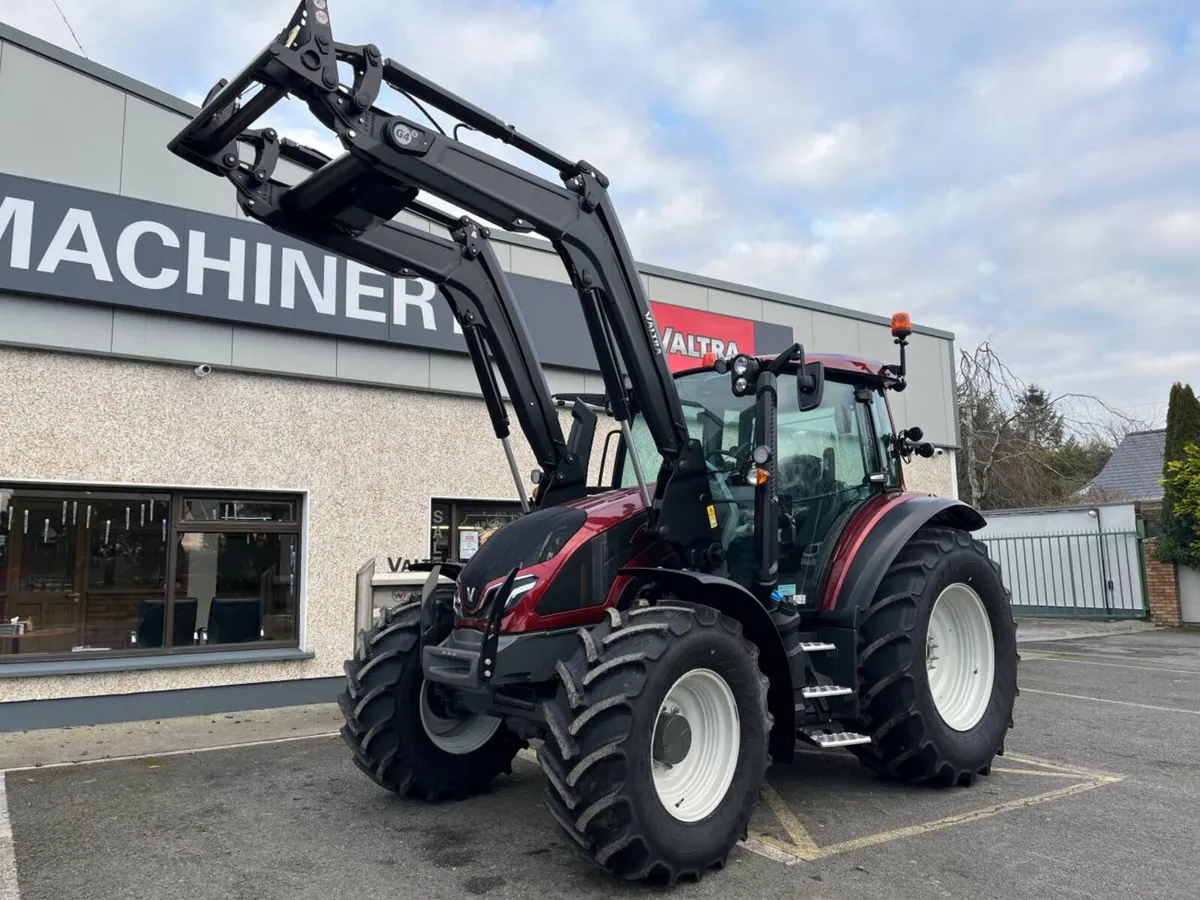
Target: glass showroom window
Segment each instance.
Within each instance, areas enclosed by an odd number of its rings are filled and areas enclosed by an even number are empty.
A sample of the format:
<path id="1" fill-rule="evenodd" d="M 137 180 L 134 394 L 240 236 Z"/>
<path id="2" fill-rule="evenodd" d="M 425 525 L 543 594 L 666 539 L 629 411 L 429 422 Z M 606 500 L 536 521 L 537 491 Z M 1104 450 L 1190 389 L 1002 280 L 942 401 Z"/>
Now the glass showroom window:
<path id="1" fill-rule="evenodd" d="M 465 561 L 471 558 L 478 549 L 498 528 L 522 514 L 520 502 L 460 500 L 433 500 L 431 506 L 430 559 L 440 561 Z"/>
<path id="2" fill-rule="evenodd" d="M 70 657 L 199 652 L 245 645 L 295 646 L 298 640 L 300 500 L 293 496 L 203 494 L 192 492 L 87 490 L 0 483 L 0 664 Z"/>

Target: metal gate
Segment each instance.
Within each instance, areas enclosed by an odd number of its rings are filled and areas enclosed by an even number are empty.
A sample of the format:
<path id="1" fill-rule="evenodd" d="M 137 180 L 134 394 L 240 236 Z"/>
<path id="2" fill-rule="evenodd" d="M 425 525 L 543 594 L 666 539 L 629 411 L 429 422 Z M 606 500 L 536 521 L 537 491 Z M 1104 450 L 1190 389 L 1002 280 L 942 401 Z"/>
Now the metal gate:
<path id="1" fill-rule="evenodd" d="M 1011 534 L 981 534 L 978 538 L 987 545 L 990 555 L 1001 565 L 1003 578 L 1011 592 L 1014 614 L 1022 616 L 1076 617 L 1096 619 L 1145 618 L 1148 614 L 1144 569 L 1142 538 L 1137 531 L 1093 531 L 1086 532 Z"/>

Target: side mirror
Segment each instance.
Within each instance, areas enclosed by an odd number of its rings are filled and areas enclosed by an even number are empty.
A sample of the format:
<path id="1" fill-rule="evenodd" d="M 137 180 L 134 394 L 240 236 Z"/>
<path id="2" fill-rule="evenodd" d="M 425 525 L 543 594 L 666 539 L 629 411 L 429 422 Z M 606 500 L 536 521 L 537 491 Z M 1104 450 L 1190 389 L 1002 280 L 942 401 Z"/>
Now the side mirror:
<path id="1" fill-rule="evenodd" d="M 824 381 L 824 368 L 822 362 L 814 362 L 801 365 L 797 370 L 797 393 L 799 410 L 803 412 L 818 408 L 822 404 Z"/>

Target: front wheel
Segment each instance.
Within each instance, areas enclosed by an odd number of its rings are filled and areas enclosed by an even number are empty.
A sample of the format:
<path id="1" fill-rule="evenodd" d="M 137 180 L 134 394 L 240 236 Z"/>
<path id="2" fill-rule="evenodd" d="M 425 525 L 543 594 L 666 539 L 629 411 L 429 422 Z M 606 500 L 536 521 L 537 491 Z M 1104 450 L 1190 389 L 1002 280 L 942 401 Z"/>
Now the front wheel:
<path id="1" fill-rule="evenodd" d="M 498 718 L 463 713 L 456 709 L 447 691 L 424 680 L 420 656 L 420 609 L 418 603 L 387 610 L 381 620 L 361 636 L 355 656 L 345 664 L 346 685 L 337 699 L 345 720 L 340 734 L 353 753 L 353 762 L 380 787 L 399 795 L 427 800 L 459 799 L 481 791 L 499 774 L 511 772 L 512 759 L 525 743 Z"/>
<path id="2" fill-rule="evenodd" d="M 872 744 L 851 748 L 865 765 L 885 775 L 909 782 L 931 782 L 943 785 L 971 785 L 979 774 L 987 774 L 994 757 L 1002 752 L 1008 730 L 1012 727 L 1019 656 L 1010 599 L 996 562 L 989 558 L 985 546 L 960 529 L 927 527 L 917 532 L 892 563 L 872 601 L 860 620 L 859 655 L 861 717 L 856 729 L 874 738 Z"/>
<path id="3" fill-rule="evenodd" d="M 580 630 L 581 648 L 569 661 L 559 663 L 560 690 L 556 701 L 545 706 L 550 735 L 537 754 L 548 781 L 545 802 L 561 829 L 599 864 L 625 879 L 672 883 L 684 878 L 697 880 L 708 870 L 723 867 L 737 840 L 745 838 L 769 761 L 767 745 L 772 719 L 767 709 L 767 680 L 759 669 L 757 648 L 743 637 L 739 623 L 707 607 L 672 602 L 668 605 L 641 607 L 622 613 L 610 609 L 608 619 L 591 630 Z"/>

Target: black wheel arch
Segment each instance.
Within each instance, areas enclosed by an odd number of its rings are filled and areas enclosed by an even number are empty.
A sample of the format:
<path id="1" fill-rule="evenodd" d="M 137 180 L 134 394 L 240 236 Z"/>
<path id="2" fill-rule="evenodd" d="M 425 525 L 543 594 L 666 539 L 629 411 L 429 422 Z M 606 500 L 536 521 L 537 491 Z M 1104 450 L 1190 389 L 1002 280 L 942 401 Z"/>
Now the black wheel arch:
<path id="1" fill-rule="evenodd" d="M 911 496 L 892 504 L 871 528 L 848 564 L 841 586 L 832 605 L 832 612 L 847 614 L 866 608 L 870 604 L 888 569 L 902 549 L 921 528 L 928 526 L 944 526 L 974 533 L 988 524 L 982 514 L 968 504 L 952 498 L 933 496 Z"/>
<path id="2" fill-rule="evenodd" d="M 787 653 L 781 634 L 770 614 L 756 596 L 743 586 L 727 578 L 699 571 L 648 567 L 629 567 L 620 570 L 619 575 L 633 577 L 618 598 L 616 606 L 620 609 L 632 604 L 634 595 L 648 584 L 653 584 L 682 601 L 707 605 L 736 620 L 741 624 L 744 636 L 758 647 L 760 668 L 769 680 L 768 709 L 775 719 L 771 735 L 771 753 L 774 760 L 789 763 L 794 756 L 796 731 L 794 691 Z"/>

